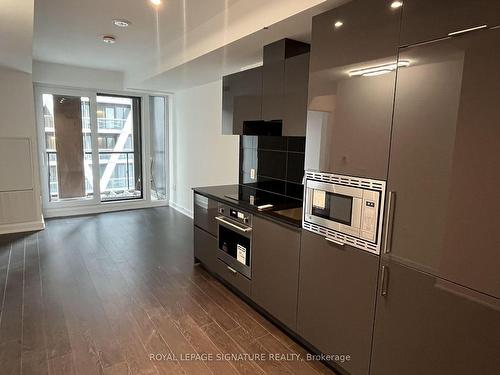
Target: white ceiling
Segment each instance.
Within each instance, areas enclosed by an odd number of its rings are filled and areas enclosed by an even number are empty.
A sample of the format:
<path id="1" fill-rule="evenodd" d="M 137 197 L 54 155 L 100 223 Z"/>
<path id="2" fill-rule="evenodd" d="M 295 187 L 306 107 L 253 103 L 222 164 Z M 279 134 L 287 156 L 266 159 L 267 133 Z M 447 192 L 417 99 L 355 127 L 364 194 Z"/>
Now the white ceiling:
<path id="1" fill-rule="evenodd" d="M 146 0 L 35 0 L 35 15 L 33 45 L 33 56 L 35 60 L 94 68 L 120 71 L 124 73 L 127 87 L 142 88 L 154 88 L 158 90 L 171 91 L 199 82 L 208 81 L 206 77 L 238 70 L 240 66 L 257 62 L 264 42 L 270 42 L 283 37 L 296 37 L 307 39 L 310 32 L 310 16 L 343 0 L 165 0 L 157 10 Z M 116 18 L 123 18 L 132 22 L 131 26 L 125 29 L 114 26 L 111 21 Z M 100 37 L 105 34 L 116 35 L 117 43 L 113 45 L 104 44 Z M 275 25 L 262 35 L 263 26 Z"/>
<path id="2" fill-rule="evenodd" d="M 33 19 L 33 0 L 2 0 L 0 3 L 0 66 L 6 66 L 20 71 L 31 72 L 32 66 L 32 53 Z"/>

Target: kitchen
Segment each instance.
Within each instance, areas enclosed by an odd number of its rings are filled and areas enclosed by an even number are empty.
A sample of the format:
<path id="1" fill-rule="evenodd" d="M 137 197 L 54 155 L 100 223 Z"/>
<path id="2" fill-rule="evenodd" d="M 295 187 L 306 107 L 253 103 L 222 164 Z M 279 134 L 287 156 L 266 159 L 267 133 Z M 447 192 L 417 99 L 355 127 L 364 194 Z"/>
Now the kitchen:
<path id="1" fill-rule="evenodd" d="M 500 2 L 493 0 L 352 0 L 249 2 L 245 0 L 201 2 L 154 0 L 120 6 L 112 0 L 101 13 L 72 1 L 31 2 L 33 47 L 28 48 L 30 72 L 25 85 L 0 61 L 2 112 L 9 120 L 0 129 L 1 176 L 0 195 L 0 362 L 9 374 L 171 373 L 188 374 L 344 374 L 359 375 L 440 374 L 498 374 L 500 370 L 500 249 L 499 221 L 500 105 Z M 89 32 L 83 19 L 106 22 L 113 11 L 114 33 L 99 31 L 99 48 L 81 38 Z M 86 42 L 71 55 L 63 51 L 65 42 Z M 11 111 L 27 101 L 26 119 Z M 167 43 L 167 34 L 180 37 Z"/>

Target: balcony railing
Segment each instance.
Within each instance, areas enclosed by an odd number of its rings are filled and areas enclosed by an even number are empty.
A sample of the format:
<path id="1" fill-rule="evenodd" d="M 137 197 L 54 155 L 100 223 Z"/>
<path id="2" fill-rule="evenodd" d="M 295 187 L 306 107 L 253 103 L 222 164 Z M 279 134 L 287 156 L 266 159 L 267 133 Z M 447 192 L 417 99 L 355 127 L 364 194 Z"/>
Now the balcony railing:
<path id="1" fill-rule="evenodd" d="M 100 193 L 104 193 L 113 191 L 114 192 L 121 190 L 130 191 L 131 187 L 135 190 L 135 186 L 133 169 L 134 157 L 134 151 L 99 151 L 99 164 L 107 165 L 112 155 L 118 154 L 119 156 L 116 162 L 117 165 L 121 165 L 125 164 L 126 168 L 126 176 L 122 177 L 111 177 L 108 182 L 105 190 Z M 51 197 L 58 198 L 57 158 L 57 151 L 46 151 L 47 159 L 49 192 Z M 92 195 L 92 181 L 87 181 L 87 177 L 85 180 L 85 188 L 87 196 Z M 92 151 L 85 151 L 84 156 L 91 169 L 92 167 Z M 52 173 L 52 167 L 55 167 L 55 173 Z"/>

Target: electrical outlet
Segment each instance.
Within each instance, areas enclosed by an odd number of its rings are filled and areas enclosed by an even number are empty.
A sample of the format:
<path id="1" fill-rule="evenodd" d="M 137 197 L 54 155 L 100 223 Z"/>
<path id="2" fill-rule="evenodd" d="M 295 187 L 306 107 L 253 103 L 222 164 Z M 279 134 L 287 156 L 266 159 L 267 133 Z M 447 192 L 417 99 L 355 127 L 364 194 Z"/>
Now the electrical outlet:
<path id="1" fill-rule="evenodd" d="M 251 168 L 250 171 L 250 178 L 253 180 L 255 180 L 256 176 L 255 172 L 256 174 L 256 172 L 254 168 Z"/>

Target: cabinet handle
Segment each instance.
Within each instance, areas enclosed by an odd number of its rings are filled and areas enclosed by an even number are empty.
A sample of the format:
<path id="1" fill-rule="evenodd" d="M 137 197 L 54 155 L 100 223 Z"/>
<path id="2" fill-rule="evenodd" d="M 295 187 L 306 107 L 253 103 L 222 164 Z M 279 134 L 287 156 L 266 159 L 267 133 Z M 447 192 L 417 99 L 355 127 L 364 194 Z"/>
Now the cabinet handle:
<path id="1" fill-rule="evenodd" d="M 344 242 L 337 240 L 326 237 L 325 236 L 325 240 L 332 243 L 336 244 L 340 246 L 344 246 L 345 244 Z"/>
<path id="2" fill-rule="evenodd" d="M 387 221 L 384 239 L 384 254 L 390 253 L 391 251 L 392 240 L 393 226 L 394 216 L 394 212 L 396 201 L 396 192 L 390 191 L 388 195 Z"/>
<path id="3" fill-rule="evenodd" d="M 237 275 L 237 271 L 233 268 L 229 266 L 227 266 L 227 269 L 232 273 L 234 274 L 232 275 Z"/>
<path id="4" fill-rule="evenodd" d="M 381 296 L 387 296 L 388 283 L 389 279 L 389 270 L 388 266 L 383 265 L 382 267 L 381 274 L 382 272 L 381 278 L 382 276 L 381 285 L 381 293 L 380 291 Z"/>
<path id="5" fill-rule="evenodd" d="M 252 228 L 250 227 L 241 227 L 226 220 L 221 217 L 215 217 L 215 219 L 222 223 L 238 230 L 246 233 L 252 231 Z"/>

